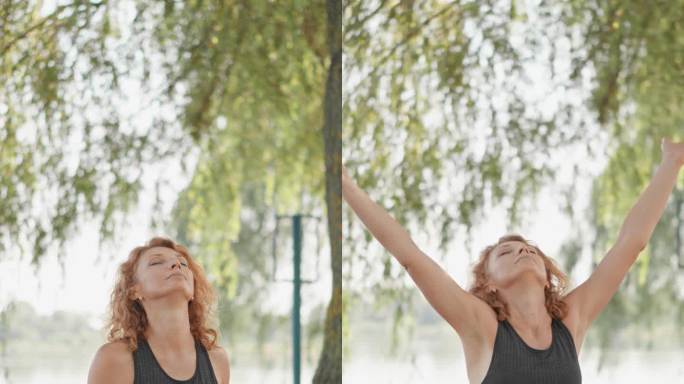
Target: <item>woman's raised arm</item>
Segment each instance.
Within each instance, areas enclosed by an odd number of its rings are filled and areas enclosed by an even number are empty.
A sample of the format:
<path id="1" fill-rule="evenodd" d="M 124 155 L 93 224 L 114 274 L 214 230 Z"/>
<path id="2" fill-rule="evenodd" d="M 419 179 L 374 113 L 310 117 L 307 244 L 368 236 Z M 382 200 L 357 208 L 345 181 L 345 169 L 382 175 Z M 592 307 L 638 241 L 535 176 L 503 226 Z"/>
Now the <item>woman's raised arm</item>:
<path id="1" fill-rule="evenodd" d="M 493 312 L 486 303 L 463 289 L 434 261 L 417 247 L 406 230 L 381 207 L 371 200 L 369 196 L 349 177 L 347 170 L 343 166 L 342 173 L 342 190 L 344 199 L 372 234 L 395 259 L 406 269 L 413 280 L 431 305 L 458 333 L 462 337 L 482 337 L 482 316 L 492 316 Z"/>
<path id="2" fill-rule="evenodd" d="M 684 162 L 684 143 L 676 143 L 663 139 L 661 144 L 662 150 L 662 160 L 649 184 L 640 196 L 625 218 L 615 243 L 607 253 L 589 278 L 566 296 L 566 301 L 577 312 L 577 316 L 583 329 L 588 327 L 608 303 L 619 287 L 626 274 L 648 242 L 665 208 L 676 181 L 679 172 Z"/>

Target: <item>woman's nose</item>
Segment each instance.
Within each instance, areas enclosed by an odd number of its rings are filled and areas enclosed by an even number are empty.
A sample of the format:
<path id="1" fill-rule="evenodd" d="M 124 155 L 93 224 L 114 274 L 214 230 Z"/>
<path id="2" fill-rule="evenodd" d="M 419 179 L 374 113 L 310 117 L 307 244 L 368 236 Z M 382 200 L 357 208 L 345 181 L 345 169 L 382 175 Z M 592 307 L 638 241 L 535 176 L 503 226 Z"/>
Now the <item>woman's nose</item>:
<path id="1" fill-rule="evenodd" d="M 175 261 L 172 265 L 172 270 L 174 267 L 178 267 L 179 270 L 180 268 L 180 262 L 179 260 L 175 260 Z"/>

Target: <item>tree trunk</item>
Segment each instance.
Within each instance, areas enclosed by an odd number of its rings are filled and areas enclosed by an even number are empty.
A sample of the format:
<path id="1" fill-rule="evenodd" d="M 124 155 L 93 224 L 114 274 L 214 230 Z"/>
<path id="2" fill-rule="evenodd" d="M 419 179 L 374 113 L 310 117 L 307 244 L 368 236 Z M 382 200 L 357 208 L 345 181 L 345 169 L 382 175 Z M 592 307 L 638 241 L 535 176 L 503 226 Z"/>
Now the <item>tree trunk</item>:
<path id="1" fill-rule="evenodd" d="M 330 58 L 330 63 L 326 85 L 324 105 L 324 121 L 323 131 L 325 150 L 325 165 L 326 169 L 325 178 L 328 234 L 330 239 L 332 279 L 332 293 L 326 315 L 324 330 L 324 342 L 318 365 L 313 380 L 313 384 L 322 384 L 341 383 L 342 373 L 342 247 L 341 241 L 342 237 L 341 166 L 341 158 L 342 138 L 341 134 L 342 88 L 342 28 L 341 21 L 342 7 L 341 0 L 326 0 L 327 23 L 327 39 Z"/>

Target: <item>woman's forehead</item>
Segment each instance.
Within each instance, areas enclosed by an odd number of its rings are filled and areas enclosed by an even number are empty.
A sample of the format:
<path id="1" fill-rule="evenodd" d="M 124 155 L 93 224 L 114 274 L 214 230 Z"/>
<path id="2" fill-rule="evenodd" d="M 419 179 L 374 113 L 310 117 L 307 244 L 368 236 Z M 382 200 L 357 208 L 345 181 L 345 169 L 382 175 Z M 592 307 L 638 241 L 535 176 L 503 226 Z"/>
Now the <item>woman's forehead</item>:
<path id="1" fill-rule="evenodd" d="M 517 240 L 510 240 L 497 245 L 496 249 L 498 250 L 502 250 L 517 247 L 515 246 L 525 245 L 527 244 Z"/>
<path id="2" fill-rule="evenodd" d="M 159 246 L 155 246 L 143 252 L 142 257 L 146 257 L 144 256 L 151 257 L 156 255 L 169 256 L 184 256 L 171 248 Z"/>

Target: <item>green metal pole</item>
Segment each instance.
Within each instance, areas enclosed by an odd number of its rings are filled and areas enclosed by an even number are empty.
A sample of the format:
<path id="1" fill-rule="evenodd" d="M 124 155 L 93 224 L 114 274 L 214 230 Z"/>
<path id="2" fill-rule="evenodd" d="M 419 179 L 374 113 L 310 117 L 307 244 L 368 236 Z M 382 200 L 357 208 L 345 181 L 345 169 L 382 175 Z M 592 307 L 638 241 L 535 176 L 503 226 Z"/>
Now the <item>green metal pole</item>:
<path id="1" fill-rule="evenodd" d="M 301 329 L 300 318 L 301 296 L 301 234 L 301 215 L 298 214 L 293 216 L 293 232 L 294 262 L 293 266 L 294 272 L 292 322 L 293 344 L 293 362 L 294 384 L 300 384 L 301 376 Z"/>

